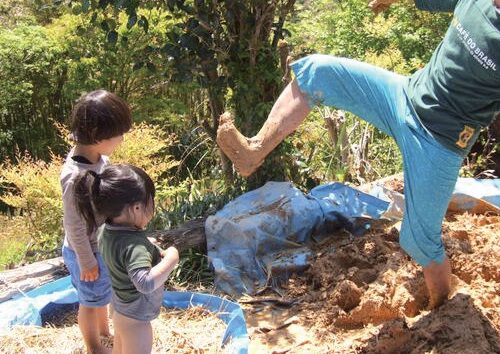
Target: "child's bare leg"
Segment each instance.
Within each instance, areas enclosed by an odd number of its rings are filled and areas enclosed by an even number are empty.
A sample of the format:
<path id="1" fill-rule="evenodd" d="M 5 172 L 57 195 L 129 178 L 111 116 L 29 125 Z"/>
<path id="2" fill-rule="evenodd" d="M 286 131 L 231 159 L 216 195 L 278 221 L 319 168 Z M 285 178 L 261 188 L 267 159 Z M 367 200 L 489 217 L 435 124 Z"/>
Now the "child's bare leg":
<path id="1" fill-rule="evenodd" d="M 104 347 L 101 343 L 100 337 L 99 320 L 99 314 L 102 308 L 98 308 L 88 307 L 80 304 L 78 314 L 78 322 L 79 328 L 81 332 L 87 349 L 87 353 L 92 354 L 110 353 L 112 351 L 109 349 Z"/>
<path id="2" fill-rule="evenodd" d="M 236 128 L 231 117 L 228 113 L 224 113 L 221 117 L 217 135 L 217 142 L 221 149 L 232 161 L 235 167 L 242 176 L 247 176 L 252 174 L 262 163 L 267 155 L 282 141 L 298 127 L 310 111 L 306 97 L 301 92 L 295 79 L 285 88 L 275 103 L 265 123 L 256 136 L 251 138 L 247 138 L 240 133 Z"/>
<path id="3" fill-rule="evenodd" d="M 100 337 L 101 336 L 110 336 L 109 324 L 108 315 L 108 306 L 104 306 L 102 307 L 96 308 L 97 314 L 97 323 Z"/>
<path id="4" fill-rule="evenodd" d="M 429 309 L 431 309 L 440 306 L 447 298 L 450 292 L 451 288 L 451 267 L 447 256 L 442 264 L 433 261 L 427 266 L 423 269 L 425 281 L 429 292 L 430 297 L 429 302 Z"/>
<path id="5" fill-rule="evenodd" d="M 113 347 L 112 354 L 122 354 L 122 345 L 121 334 L 120 334 L 115 325 L 114 332 L 113 343 Z"/>
<path id="6" fill-rule="evenodd" d="M 153 339 L 152 327 L 150 321 L 141 321 L 126 317 L 114 311 L 113 316 L 113 322 L 115 329 L 119 334 L 119 338 L 121 347 L 121 354 L 151 354 Z"/>

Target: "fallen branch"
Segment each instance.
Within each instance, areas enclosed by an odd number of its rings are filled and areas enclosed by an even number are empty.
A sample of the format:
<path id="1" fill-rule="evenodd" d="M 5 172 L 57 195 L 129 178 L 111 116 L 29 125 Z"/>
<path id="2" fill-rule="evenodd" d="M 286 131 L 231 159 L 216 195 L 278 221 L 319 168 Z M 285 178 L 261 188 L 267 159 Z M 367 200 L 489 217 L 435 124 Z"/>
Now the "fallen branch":
<path id="1" fill-rule="evenodd" d="M 172 230 L 159 230 L 151 232 L 148 237 L 156 238 L 161 248 L 165 249 L 171 246 L 176 247 L 180 252 L 188 249 L 194 249 L 203 253 L 206 253 L 207 246 L 206 245 L 206 238 L 204 224 L 205 226 L 205 218 L 197 218 L 189 221 Z"/>

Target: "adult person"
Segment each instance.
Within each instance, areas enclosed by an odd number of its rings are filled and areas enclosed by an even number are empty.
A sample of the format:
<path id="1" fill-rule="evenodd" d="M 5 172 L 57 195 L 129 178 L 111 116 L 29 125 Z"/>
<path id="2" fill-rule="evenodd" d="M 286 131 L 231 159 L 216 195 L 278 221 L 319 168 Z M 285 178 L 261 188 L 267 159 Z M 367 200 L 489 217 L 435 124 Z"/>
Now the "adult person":
<path id="1" fill-rule="evenodd" d="M 217 139 L 219 145 L 241 175 L 247 176 L 254 172 L 273 149 L 302 123 L 314 105 L 323 104 L 352 112 L 394 138 L 403 156 L 405 205 L 405 211 L 400 234 L 400 246 L 422 267 L 429 294 L 429 308 L 440 306 L 450 292 L 451 268 L 443 246 L 441 231 L 442 222 L 463 160 L 483 127 L 491 123 L 495 114 L 500 111 L 500 0 L 414 0 L 420 10 L 453 12 L 453 18 L 443 40 L 436 49 L 427 65 L 408 78 L 368 64 L 344 58 L 322 55 L 311 55 L 295 62 L 291 66 L 296 78 L 280 94 L 263 126 L 256 136 L 247 138 L 240 134 L 227 113 L 221 116 Z M 372 0 L 369 5 L 375 12 L 384 10 L 398 0 Z"/>

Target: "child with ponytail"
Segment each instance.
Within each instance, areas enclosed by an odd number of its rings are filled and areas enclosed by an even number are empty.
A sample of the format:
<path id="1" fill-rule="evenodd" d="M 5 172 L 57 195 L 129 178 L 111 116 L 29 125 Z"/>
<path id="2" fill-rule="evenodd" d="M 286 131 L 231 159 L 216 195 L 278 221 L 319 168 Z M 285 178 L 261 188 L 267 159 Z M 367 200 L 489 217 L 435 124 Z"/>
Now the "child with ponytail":
<path id="1" fill-rule="evenodd" d="M 145 228 L 154 215 L 154 199 L 155 189 L 151 178 L 140 168 L 129 165 L 108 165 L 100 173 L 90 170 L 81 173 L 75 180 L 74 192 L 77 209 L 86 222 L 88 232 L 94 232 L 100 225 L 99 219 L 106 222 L 99 240 L 99 248 L 110 275 L 113 291 L 111 302 L 114 310 L 112 318 L 115 331 L 113 349 L 113 353 L 120 354 L 151 353 L 153 337 L 150 321 L 158 316 L 162 302 L 165 282 L 179 260 L 178 252 L 173 246 L 163 251 L 151 243 L 146 236 Z"/>

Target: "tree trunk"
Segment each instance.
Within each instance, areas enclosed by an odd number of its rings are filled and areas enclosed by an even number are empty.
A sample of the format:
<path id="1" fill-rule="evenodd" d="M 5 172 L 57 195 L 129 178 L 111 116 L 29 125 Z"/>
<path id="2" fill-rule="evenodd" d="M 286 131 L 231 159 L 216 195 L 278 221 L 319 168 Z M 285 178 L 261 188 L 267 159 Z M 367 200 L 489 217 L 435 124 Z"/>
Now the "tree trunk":
<path id="1" fill-rule="evenodd" d="M 206 242 L 206 238 L 204 226 L 206 218 L 197 218 L 189 221 L 172 230 L 159 230 L 151 232 L 148 236 L 157 239 L 161 248 L 165 249 L 171 246 L 176 247 L 180 252 L 189 249 L 194 249 L 203 253 L 205 253 L 207 249 Z"/>

